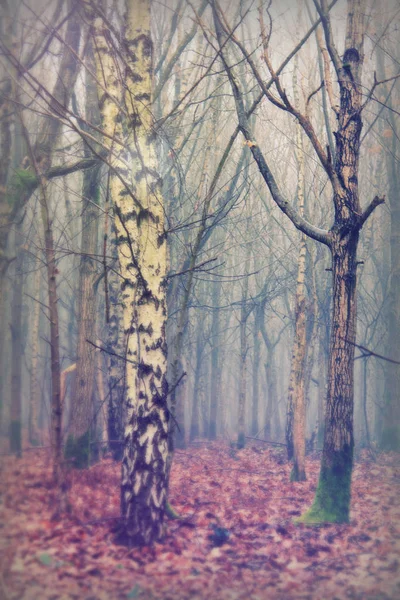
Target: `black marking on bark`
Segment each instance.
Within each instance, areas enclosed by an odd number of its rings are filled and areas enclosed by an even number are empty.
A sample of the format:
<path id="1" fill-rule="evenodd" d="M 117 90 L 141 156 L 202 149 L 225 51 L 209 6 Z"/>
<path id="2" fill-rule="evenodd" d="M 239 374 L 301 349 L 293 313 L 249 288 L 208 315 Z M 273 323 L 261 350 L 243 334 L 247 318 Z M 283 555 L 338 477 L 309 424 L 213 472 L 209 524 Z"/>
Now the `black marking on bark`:
<path id="1" fill-rule="evenodd" d="M 143 94 L 138 94 L 134 96 L 134 99 L 139 102 L 145 101 L 150 101 L 151 98 L 149 93 L 141 93 Z"/>
<path id="2" fill-rule="evenodd" d="M 132 40 L 126 40 L 126 46 L 128 49 L 133 48 L 135 49 L 142 45 L 142 49 L 143 55 L 147 58 L 151 57 L 153 45 L 150 35 L 142 33 Z M 132 52 L 129 53 L 132 54 Z"/>
<path id="3" fill-rule="evenodd" d="M 135 289 L 135 284 L 129 280 L 128 279 L 124 279 L 123 283 L 121 285 L 121 291 L 123 291 L 128 288 L 131 289 Z"/>
<path id="4" fill-rule="evenodd" d="M 140 227 L 142 222 L 145 221 L 149 220 L 151 218 L 151 214 L 149 210 L 145 209 L 141 209 L 137 214 L 137 224 L 138 228 Z"/>
<path id="5" fill-rule="evenodd" d="M 129 240 L 128 236 L 120 234 L 120 235 L 117 236 L 116 240 L 117 246 L 124 244 L 129 242 Z"/>
<path id="6" fill-rule="evenodd" d="M 345 66 L 350 63 L 358 63 L 360 59 L 359 51 L 355 48 L 348 48 L 345 52 L 343 57 L 343 61 L 344 65 Z"/>
<path id="7" fill-rule="evenodd" d="M 140 305 L 144 305 L 148 304 L 151 300 L 153 296 L 151 290 L 150 290 L 146 287 L 142 292 L 141 296 L 138 301 L 137 304 Z"/>
<path id="8" fill-rule="evenodd" d="M 151 322 L 148 327 L 146 327 L 142 324 L 139 325 L 138 331 L 141 333 L 147 333 L 151 338 L 154 332 Z"/>
<path id="9" fill-rule="evenodd" d="M 138 113 L 131 113 L 130 118 L 130 123 L 133 128 L 138 128 L 142 125 L 142 121 Z"/>
<path id="10" fill-rule="evenodd" d="M 136 210 L 129 211 L 131 212 L 121 214 L 124 224 L 125 223 L 129 222 L 129 221 L 134 219 L 137 217 L 137 213 Z M 129 194 L 128 192 L 127 196 Z"/>
<path id="11" fill-rule="evenodd" d="M 153 368 L 152 365 L 147 364 L 142 361 L 141 361 L 138 366 L 138 376 L 141 378 L 148 376 L 149 374 L 153 372 Z"/>

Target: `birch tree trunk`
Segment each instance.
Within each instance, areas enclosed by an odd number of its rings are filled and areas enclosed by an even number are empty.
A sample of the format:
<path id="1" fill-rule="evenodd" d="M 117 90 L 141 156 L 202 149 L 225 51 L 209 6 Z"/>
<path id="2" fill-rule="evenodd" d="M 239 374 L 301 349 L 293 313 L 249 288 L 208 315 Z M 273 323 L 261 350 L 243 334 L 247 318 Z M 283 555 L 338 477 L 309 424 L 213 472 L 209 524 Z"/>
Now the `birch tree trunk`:
<path id="1" fill-rule="evenodd" d="M 93 28 L 96 39 L 96 70 L 99 80 L 108 88 L 106 93 L 99 87 L 103 126 L 105 133 L 114 138 L 117 134 L 125 143 L 109 147 L 113 175 L 110 182 L 111 195 L 114 206 L 120 269 L 123 279 L 121 299 L 123 306 L 124 327 L 127 339 L 125 384 L 127 420 L 125 430 L 121 488 L 121 509 L 122 523 L 119 534 L 120 541 L 130 546 L 141 546 L 149 544 L 161 538 L 167 493 L 168 417 L 167 398 L 166 294 L 165 280 L 167 268 L 163 202 L 160 179 L 157 173 L 156 146 L 153 130 L 152 99 L 152 54 L 150 3 L 146 0 L 127 0 L 125 19 L 125 39 L 126 65 L 124 98 L 120 94 L 120 79 L 112 48 L 107 43 L 102 22 L 98 17 Z M 123 98 L 124 112 L 120 111 L 118 103 Z M 121 126 L 122 119 L 125 131 Z"/>
<path id="2" fill-rule="evenodd" d="M 107 363 L 108 377 L 108 394 L 107 427 L 109 448 L 114 460 L 122 460 L 123 450 L 124 409 L 125 385 L 125 362 L 120 357 L 124 357 L 126 350 L 126 337 L 123 325 L 123 312 L 118 290 L 119 284 L 116 273 L 111 271 L 108 280 L 109 314 L 107 347 L 110 352 Z M 116 249 L 115 244 L 113 244 L 113 254 Z"/>
<path id="3" fill-rule="evenodd" d="M 291 481 L 306 481 L 305 464 L 306 406 L 305 395 L 305 367 L 307 351 L 306 338 L 306 287 L 305 283 L 306 269 L 306 235 L 301 232 L 297 269 L 297 277 L 295 301 L 295 327 L 292 353 L 287 412 L 286 437 L 288 460 L 293 459 L 293 466 L 290 477 Z M 300 125 L 296 123 L 296 146 L 295 150 L 298 168 L 297 194 L 299 214 L 304 215 L 304 158 L 302 134 Z M 297 77 L 294 76 L 294 85 L 297 89 Z M 295 64 L 295 74 L 298 68 Z"/>

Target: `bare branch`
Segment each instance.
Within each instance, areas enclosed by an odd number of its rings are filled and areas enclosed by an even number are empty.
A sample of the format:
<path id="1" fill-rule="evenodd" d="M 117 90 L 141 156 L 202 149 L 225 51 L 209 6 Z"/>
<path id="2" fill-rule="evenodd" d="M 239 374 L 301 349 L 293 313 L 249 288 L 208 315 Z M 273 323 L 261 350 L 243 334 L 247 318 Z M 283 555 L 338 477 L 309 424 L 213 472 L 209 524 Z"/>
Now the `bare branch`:
<path id="1" fill-rule="evenodd" d="M 246 113 L 242 94 L 235 76 L 226 60 L 223 48 L 224 44 L 223 36 L 224 32 L 221 23 L 217 7 L 215 2 L 213 2 L 213 12 L 218 41 L 220 46 L 220 53 L 231 87 L 235 101 L 237 114 L 239 123 L 238 126 L 244 136 L 262 175 L 269 189 L 274 200 L 281 210 L 291 221 L 295 227 L 310 237 L 329 246 L 330 244 L 330 235 L 328 231 L 316 227 L 304 219 L 282 195 L 279 188 L 259 146 L 255 143 L 253 135 L 249 125 L 248 117 Z"/>
<path id="2" fill-rule="evenodd" d="M 363 225 L 372 213 L 377 207 L 385 202 L 385 197 L 380 198 L 376 195 L 369 205 L 362 214 L 359 223 L 359 228 L 361 229 Z"/>
<path id="3" fill-rule="evenodd" d="M 398 361 L 380 354 L 376 353 L 373 351 L 363 346 L 358 344 L 351 341 L 346 338 L 342 338 L 343 340 L 359 349 L 363 352 L 365 356 L 373 356 L 380 359 L 391 363 L 394 364 L 400 365 L 400 361 Z"/>
<path id="4" fill-rule="evenodd" d="M 342 62 L 333 41 L 333 37 L 332 32 L 329 14 L 330 7 L 326 7 L 326 0 L 321 0 L 321 6 L 319 5 L 318 0 L 313 0 L 316 9 L 318 13 L 323 26 L 325 38 L 326 43 L 329 54 L 333 63 L 338 79 L 339 77 L 342 66 Z"/>

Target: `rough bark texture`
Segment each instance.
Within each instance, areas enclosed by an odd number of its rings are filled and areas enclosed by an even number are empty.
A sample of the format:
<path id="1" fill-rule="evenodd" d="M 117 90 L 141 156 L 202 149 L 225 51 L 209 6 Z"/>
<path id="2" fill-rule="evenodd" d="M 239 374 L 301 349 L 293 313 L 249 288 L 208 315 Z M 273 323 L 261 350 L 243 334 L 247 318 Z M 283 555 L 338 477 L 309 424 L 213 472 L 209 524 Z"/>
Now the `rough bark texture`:
<path id="1" fill-rule="evenodd" d="M 152 84 L 152 44 L 150 32 L 150 6 L 147 0 L 129 0 L 127 4 L 125 38 L 126 63 L 124 105 L 126 115 L 121 114 L 117 104 L 120 83 L 116 64 L 103 32 L 103 24 L 99 19 L 95 22 L 96 48 L 96 68 L 99 80 L 108 86 L 108 94 L 100 90 L 100 101 L 104 131 L 110 135 L 126 135 L 124 148 L 111 148 L 110 158 L 113 168 L 110 189 L 115 211 L 119 260 L 123 281 L 121 298 L 123 306 L 124 327 L 127 337 L 126 368 L 126 404 L 127 418 L 122 465 L 121 502 L 122 523 L 119 536 L 120 541 L 131 546 L 140 546 L 152 543 L 161 537 L 166 501 L 167 484 L 168 426 L 167 392 L 166 301 L 165 279 L 167 266 L 163 203 L 158 176 L 151 104 Z M 124 119 L 125 133 L 119 124 Z"/>
<path id="2" fill-rule="evenodd" d="M 125 387 L 125 362 L 118 357 L 125 356 L 126 348 L 126 338 L 123 325 L 123 313 L 121 304 L 119 298 L 119 281 L 115 272 L 111 271 L 108 280 L 109 312 L 108 335 L 107 343 L 109 351 L 115 353 L 108 355 L 107 361 L 108 369 L 108 411 L 107 424 L 109 447 L 114 460 L 121 460 L 123 453 L 124 405 Z"/>
<path id="3" fill-rule="evenodd" d="M 56 483 L 62 483 L 62 415 L 60 373 L 59 332 L 58 299 L 56 277 L 57 272 L 52 223 L 49 214 L 49 206 L 48 199 L 46 195 L 47 189 L 45 179 L 42 180 L 40 200 L 45 243 L 45 254 L 47 270 L 48 298 L 50 329 L 51 373 L 51 438 L 53 453 L 53 473 Z"/>
<path id="4" fill-rule="evenodd" d="M 307 523 L 330 522 L 345 522 L 349 520 L 354 441 L 353 424 L 354 394 L 354 345 L 356 338 L 356 288 L 357 250 L 360 227 L 359 216 L 361 212 L 358 189 L 358 174 L 360 139 L 362 124 L 360 109 L 362 100 L 361 91 L 361 82 L 363 31 L 363 8 L 361 0 L 349 0 L 345 55 L 338 68 L 340 94 L 340 108 L 336 136 L 336 151 L 335 172 L 337 183 L 334 190 L 335 222 L 331 232 L 331 241 L 333 288 L 333 301 L 325 424 L 324 446 L 319 481 L 313 505 L 298 521 Z M 329 25 L 325 22 L 326 31 Z"/>
<path id="5" fill-rule="evenodd" d="M 93 411 L 92 400 L 94 385 L 95 357 L 95 348 L 87 341 L 93 338 L 96 327 L 96 315 L 97 299 L 95 289 L 95 280 L 97 276 L 96 267 L 94 256 L 97 252 L 98 234 L 98 223 L 99 213 L 97 208 L 100 197 L 100 176 L 101 164 L 87 170 L 83 173 L 82 195 L 82 208 L 81 225 L 82 229 L 78 295 L 77 320 L 78 336 L 76 358 L 77 365 L 72 394 L 71 421 L 66 447 L 66 456 L 76 468 L 87 467 L 90 462 L 90 433 L 93 423 Z M 100 117 L 98 109 L 96 86 L 86 70 L 86 120 L 95 126 L 100 126 Z M 92 44 L 90 44 L 87 53 L 87 68 L 93 71 L 95 67 Z M 85 145 L 85 157 L 89 157 L 91 152 Z"/>

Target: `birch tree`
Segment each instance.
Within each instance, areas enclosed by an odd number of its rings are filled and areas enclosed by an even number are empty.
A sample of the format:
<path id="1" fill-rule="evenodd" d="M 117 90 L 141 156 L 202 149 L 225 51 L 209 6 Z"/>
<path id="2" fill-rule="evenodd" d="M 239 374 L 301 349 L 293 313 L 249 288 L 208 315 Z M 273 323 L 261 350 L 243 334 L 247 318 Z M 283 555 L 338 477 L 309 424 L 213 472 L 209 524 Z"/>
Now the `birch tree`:
<path id="1" fill-rule="evenodd" d="M 96 13 L 94 23 L 96 71 L 103 128 L 110 149 L 109 160 L 111 171 L 110 189 L 114 210 L 120 271 L 123 280 L 121 294 L 125 332 L 127 336 L 125 386 L 126 420 L 122 466 L 121 497 L 122 524 L 119 535 L 121 541 L 130 545 L 139 546 L 152 543 L 161 537 L 167 494 L 168 419 L 167 398 L 166 293 L 165 281 L 167 265 L 163 202 L 160 179 L 157 172 L 156 141 L 153 130 L 152 99 L 152 48 L 150 4 L 147 0 L 127 0 L 125 17 L 124 64 L 123 88 L 119 70 L 121 66 L 102 17 Z M 96 11 L 96 7 L 88 5 L 88 11 Z"/>

